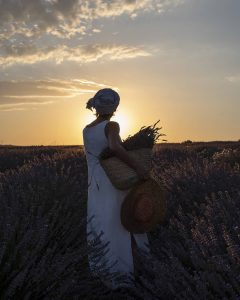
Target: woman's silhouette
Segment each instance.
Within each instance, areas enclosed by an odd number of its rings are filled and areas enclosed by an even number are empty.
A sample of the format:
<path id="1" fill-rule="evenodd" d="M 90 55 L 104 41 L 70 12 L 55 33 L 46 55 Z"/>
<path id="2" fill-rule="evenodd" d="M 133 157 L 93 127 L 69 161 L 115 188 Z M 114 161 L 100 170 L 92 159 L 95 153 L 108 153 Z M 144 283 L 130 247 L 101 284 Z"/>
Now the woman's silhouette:
<path id="1" fill-rule="evenodd" d="M 85 126 L 83 130 L 83 138 L 88 168 L 88 194 L 87 213 L 88 217 L 87 230 L 89 242 L 98 236 L 102 230 L 101 240 L 105 243 L 109 241 L 109 251 L 101 258 L 103 263 L 106 259 L 111 264 L 116 261 L 118 262 L 111 268 L 111 272 L 115 272 L 132 277 L 135 271 L 134 264 L 134 250 L 138 247 L 149 252 L 149 244 L 147 234 L 132 234 L 122 226 L 120 217 L 121 205 L 125 197 L 129 190 L 119 190 L 113 186 L 99 162 L 98 156 L 104 148 L 109 147 L 114 153 L 118 157 L 134 169 L 143 180 L 149 178 L 144 169 L 130 158 L 127 152 L 121 145 L 120 131 L 120 127 L 118 123 L 110 120 L 119 105 L 120 98 L 117 92 L 111 89 L 106 88 L 98 91 L 93 98 L 88 100 L 86 108 L 91 109 L 96 108 L 96 119 L 91 123 Z M 127 285 L 114 282 L 107 282 L 103 280 L 103 282 L 113 289 Z M 88 258 L 90 270 L 94 270 L 95 263 L 90 256 Z M 94 215 L 90 222 L 90 217 Z"/>

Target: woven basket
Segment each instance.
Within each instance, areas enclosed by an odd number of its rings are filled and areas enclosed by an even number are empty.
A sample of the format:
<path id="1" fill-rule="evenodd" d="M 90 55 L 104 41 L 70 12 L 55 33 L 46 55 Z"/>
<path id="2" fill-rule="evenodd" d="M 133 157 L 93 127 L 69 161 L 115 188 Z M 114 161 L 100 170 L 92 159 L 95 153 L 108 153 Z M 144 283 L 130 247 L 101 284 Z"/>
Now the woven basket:
<path id="1" fill-rule="evenodd" d="M 125 190 L 130 188 L 134 185 L 140 180 L 137 174 L 134 169 L 133 169 L 124 162 L 115 156 L 107 159 L 100 160 L 101 165 L 105 171 L 110 180 L 115 187 L 121 190 Z M 136 161 L 144 167 L 147 171 L 151 171 L 151 164 L 152 148 L 141 148 L 134 150 L 129 150 L 127 151 L 129 155 L 132 159 Z"/>

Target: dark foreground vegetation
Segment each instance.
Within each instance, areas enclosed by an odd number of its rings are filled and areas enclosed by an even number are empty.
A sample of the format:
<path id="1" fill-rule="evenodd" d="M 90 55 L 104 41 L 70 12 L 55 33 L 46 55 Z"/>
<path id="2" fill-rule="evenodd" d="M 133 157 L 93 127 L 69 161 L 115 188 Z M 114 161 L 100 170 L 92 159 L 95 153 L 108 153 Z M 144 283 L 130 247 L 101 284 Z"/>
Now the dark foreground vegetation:
<path id="1" fill-rule="evenodd" d="M 160 144 L 154 147 L 152 176 L 167 190 L 168 209 L 164 223 L 148 234 L 152 253 L 148 256 L 139 251 L 138 260 L 141 271 L 134 292 L 128 294 L 125 290 L 112 292 L 98 280 L 91 277 L 88 269 L 87 254 L 101 255 L 108 245 L 102 245 L 97 238 L 95 245 L 87 245 L 86 238 L 87 176 L 86 158 L 81 146 L 57 147 L 0 147 L 0 295 L 0 299 L 68 299 L 197 299 L 240 299 L 240 142 L 188 143 L 179 144 Z M 107 271 L 106 265 L 102 271 Z"/>

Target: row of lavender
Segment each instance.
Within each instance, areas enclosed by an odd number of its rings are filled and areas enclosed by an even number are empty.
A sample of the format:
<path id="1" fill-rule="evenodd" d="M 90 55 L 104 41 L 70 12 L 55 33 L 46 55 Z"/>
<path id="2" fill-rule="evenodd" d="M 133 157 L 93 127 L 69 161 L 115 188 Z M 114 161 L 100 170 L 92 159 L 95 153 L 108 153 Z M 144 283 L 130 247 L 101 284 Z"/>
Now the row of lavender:
<path id="1" fill-rule="evenodd" d="M 159 272 L 154 284 L 155 296 L 161 294 L 161 299 L 238 299 L 240 292 L 240 227 L 239 223 L 240 215 L 240 147 L 239 143 L 230 148 L 217 149 L 213 152 L 215 146 L 202 148 L 198 147 L 180 147 L 160 149 L 154 159 L 154 169 L 153 176 L 159 183 L 165 187 L 168 193 L 168 212 L 164 223 L 154 234 L 153 249 L 156 259 L 148 261 L 147 266 L 152 265 L 152 273 Z"/>
<path id="2" fill-rule="evenodd" d="M 139 252 L 138 259 L 142 269 L 142 275 L 138 282 L 136 293 L 140 299 L 236 299 L 240 298 L 240 150 L 240 143 L 228 145 L 163 145 L 158 146 L 153 157 L 153 168 L 152 175 L 167 191 L 168 210 L 164 223 L 149 234 L 152 252 L 149 256 Z M 87 169 L 85 154 L 81 149 L 63 150 L 38 156 L 34 155 L 22 165 L 11 163 L 11 168 L 0 173 L 0 234 L 1 238 L 0 257 L 0 299 L 98 299 L 115 297 L 97 279 L 93 280 L 88 271 L 87 256 L 91 254 L 97 257 L 107 249 L 107 245 L 102 245 L 97 238 L 95 245 L 87 245 L 86 240 Z M 98 270 L 107 274 L 107 265 Z M 14 154 L 17 163 L 17 153 L 21 158 L 21 150 Z"/>
<path id="3" fill-rule="evenodd" d="M 34 157 L 38 157 L 40 158 L 46 155 L 51 156 L 58 152 L 63 152 L 67 150 L 77 150 L 83 147 L 75 146 L 21 146 L 4 146 L 0 145 L 0 172 L 4 172 L 9 169 L 14 169 L 21 166 L 29 161 L 31 161 Z"/>

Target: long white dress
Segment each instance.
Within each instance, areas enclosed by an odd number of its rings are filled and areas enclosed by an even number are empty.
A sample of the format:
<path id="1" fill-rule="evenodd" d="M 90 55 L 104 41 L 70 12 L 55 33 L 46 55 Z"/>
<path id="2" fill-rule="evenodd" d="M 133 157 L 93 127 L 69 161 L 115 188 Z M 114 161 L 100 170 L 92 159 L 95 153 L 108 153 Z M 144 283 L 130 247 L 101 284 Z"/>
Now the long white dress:
<path id="1" fill-rule="evenodd" d="M 86 156 L 88 168 L 88 191 L 87 214 L 87 240 L 89 243 L 103 232 L 101 239 L 104 243 L 109 242 L 108 247 L 109 251 L 102 257 L 100 263 L 107 260 L 109 265 L 113 264 L 115 261 L 115 265 L 110 268 L 110 272 L 118 272 L 121 274 L 129 276 L 134 279 L 133 274 L 134 269 L 131 242 L 131 235 L 121 223 L 120 215 L 121 205 L 125 197 L 129 190 L 120 190 L 114 187 L 99 162 L 98 157 L 102 150 L 109 145 L 104 130 L 108 120 L 105 120 L 92 127 L 85 127 L 83 130 L 83 134 L 84 148 Z M 150 252 L 149 242 L 147 234 L 143 233 L 144 234 L 133 234 L 136 242 L 137 246 L 148 253 Z M 125 286 L 124 283 L 120 285 L 112 280 L 107 282 L 102 280 L 109 287 L 114 289 L 120 286 Z M 88 259 L 90 270 L 94 275 L 94 268 L 97 265 L 89 255 Z M 94 218 L 90 219 L 94 214 Z"/>

